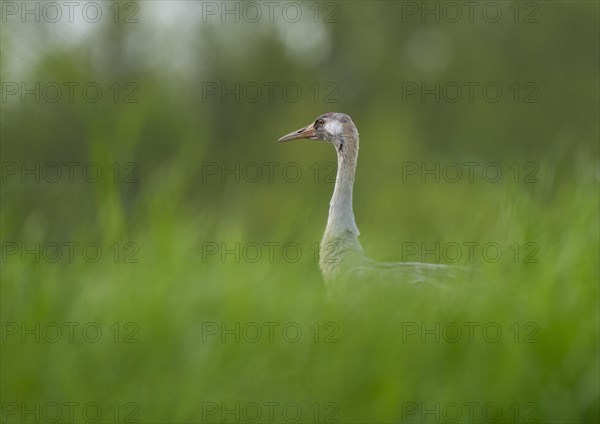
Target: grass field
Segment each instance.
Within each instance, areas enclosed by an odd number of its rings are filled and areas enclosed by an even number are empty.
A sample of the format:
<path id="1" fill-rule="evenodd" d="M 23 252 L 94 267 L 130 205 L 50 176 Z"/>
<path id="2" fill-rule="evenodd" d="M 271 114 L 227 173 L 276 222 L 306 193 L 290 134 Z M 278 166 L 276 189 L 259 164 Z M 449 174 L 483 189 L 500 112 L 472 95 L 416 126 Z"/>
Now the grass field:
<path id="1" fill-rule="evenodd" d="M 599 212 L 599 3 L 590 1 L 463 2 L 359 1 L 328 2 L 150 1 L 117 2 L 5 2 L 1 3 L 0 248 L 0 423 L 323 423 L 516 423 L 593 424 L 600 422 Z M 328 302 L 316 255 L 326 222 L 335 171 L 335 151 L 324 142 L 275 143 L 278 138 L 333 110 L 351 115 L 361 135 L 353 208 L 365 252 L 375 260 L 453 263 L 474 270 L 473 277 L 445 288 L 388 286 L 372 280 L 367 289 Z M 273 20 L 267 6 L 276 3 Z"/>
<path id="2" fill-rule="evenodd" d="M 75 422 L 151 422 L 155 423 L 244 422 L 505 422 L 590 423 L 598 421 L 598 186 L 596 165 L 581 156 L 573 166 L 578 171 L 573 181 L 552 181 L 549 163 L 541 164 L 538 184 L 428 184 L 428 195 L 419 192 L 421 184 L 405 184 L 402 189 L 426 206 L 422 209 L 397 209 L 397 221 L 410 223 L 411 215 L 428 210 L 420 219 L 431 224 L 407 226 L 403 238 L 387 233 L 386 200 L 371 197 L 369 205 L 361 203 L 368 195 L 358 182 L 356 208 L 366 250 L 377 259 L 399 259 L 407 240 L 462 244 L 467 241 L 494 242 L 503 248 L 500 260 L 476 250 L 472 260 L 465 256 L 457 263 L 479 269 L 478 278 L 444 291 L 408 288 L 358 300 L 327 303 L 312 246 L 320 237 L 327 206 L 306 204 L 302 191 L 317 191 L 327 197 L 331 187 L 325 184 L 299 183 L 273 201 L 267 184 L 234 184 L 218 208 L 198 202 L 198 208 L 177 208 L 185 192 L 185 174 L 168 165 L 126 214 L 117 185 L 90 185 L 100 207 L 87 226 L 82 218 L 72 230 L 70 241 L 94 242 L 103 249 L 101 255 L 75 247 L 73 260 L 50 261 L 53 250 L 42 243 L 41 255 L 13 253 L 5 241 L 2 274 L 2 364 L 3 422 L 51 421 L 60 414 L 64 423 L 72 412 Z M 30 215 L 19 240 L 44 240 L 52 231 L 42 215 Z M 458 205 L 435 209 L 435 194 L 444 190 L 456 195 Z M 12 220 L 10 203 L 3 205 L 3 227 Z M 493 226 L 481 225 L 497 216 Z M 270 258 L 266 242 L 274 246 Z M 264 231 L 257 238 L 257 223 Z"/>

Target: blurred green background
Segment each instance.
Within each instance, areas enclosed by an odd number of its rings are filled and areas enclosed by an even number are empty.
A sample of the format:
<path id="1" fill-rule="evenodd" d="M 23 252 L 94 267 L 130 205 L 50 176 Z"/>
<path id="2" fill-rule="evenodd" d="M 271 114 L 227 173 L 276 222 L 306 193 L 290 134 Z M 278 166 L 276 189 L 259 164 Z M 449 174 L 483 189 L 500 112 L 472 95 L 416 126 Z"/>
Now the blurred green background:
<path id="1" fill-rule="evenodd" d="M 1 376 L 2 422 L 139 422 L 143 423 L 286 422 L 316 423 L 491 422 L 593 423 L 599 421 L 598 267 L 599 3 L 578 1 L 449 3 L 441 2 L 237 2 L 161 1 L 76 3 L 71 23 L 66 3 L 1 2 L 2 313 Z M 361 145 L 353 204 L 364 248 L 375 260 L 453 262 L 443 246 L 495 243 L 503 252 L 496 262 L 477 249 L 473 259 L 464 254 L 456 263 L 478 269 L 479 278 L 445 291 L 405 289 L 347 303 L 328 303 L 314 252 L 326 222 L 336 153 L 325 143 L 304 141 L 279 145 L 274 140 L 332 110 L 350 114 L 360 131 Z M 441 171 L 447 164 L 459 164 L 464 174 L 455 182 Z M 490 162 L 503 176 L 492 183 L 480 171 Z M 407 246 L 423 245 L 443 253 L 407 255 Z M 439 183 L 432 174 L 406 173 L 415 163 L 419 170 L 440 168 Z M 480 330 L 490 326 L 503 332 L 493 340 Z M 473 180 L 467 178 L 465 162 L 477 163 Z M 303 332 L 297 340 L 280 331 L 289 327 Z M 277 323 L 272 340 L 264 323 Z M 476 328 L 472 339 L 467 336 L 468 323 Z M 462 97 L 454 102 L 456 87 L 462 88 Z"/>

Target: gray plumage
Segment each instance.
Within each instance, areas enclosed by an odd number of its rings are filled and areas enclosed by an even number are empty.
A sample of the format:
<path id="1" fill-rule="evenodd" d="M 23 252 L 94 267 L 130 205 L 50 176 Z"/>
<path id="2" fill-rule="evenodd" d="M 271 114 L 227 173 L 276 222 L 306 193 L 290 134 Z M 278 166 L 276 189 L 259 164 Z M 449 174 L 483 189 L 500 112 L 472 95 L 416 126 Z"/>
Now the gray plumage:
<path id="1" fill-rule="evenodd" d="M 327 224 L 320 246 L 320 258 L 319 265 L 329 292 L 336 292 L 350 281 L 357 282 L 368 282 L 373 285 L 390 282 L 408 284 L 427 283 L 438 284 L 454 279 L 461 268 L 440 264 L 395 262 L 389 263 L 377 262 L 367 257 L 358 239 L 360 233 L 356 225 L 352 206 L 353 188 L 359 145 L 359 136 L 356 126 L 348 115 L 341 113 L 327 113 L 317 118 L 312 124 L 284 136 L 277 140 L 281 142 L 300 139 L 323 140 L 331 143 L 335 148 L 338 157 L 337 178 L 330 206 Z"/>

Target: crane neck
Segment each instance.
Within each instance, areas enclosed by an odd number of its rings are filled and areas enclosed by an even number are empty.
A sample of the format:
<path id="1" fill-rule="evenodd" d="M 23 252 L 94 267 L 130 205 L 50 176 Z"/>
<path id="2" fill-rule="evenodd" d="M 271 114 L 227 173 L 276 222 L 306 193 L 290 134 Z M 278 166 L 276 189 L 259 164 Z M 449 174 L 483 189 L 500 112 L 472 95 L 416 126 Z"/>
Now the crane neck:
<path id="1" fill-rule="evenodd" d="M 336 182 L 332 198 L 331 199 L 328 220 L 324 238 L 329 238 L 333 239 L 341 237 L 345 237 L 358 238 L 359 231 L 356 225 L 353 210 L 353 187 L 357 162 L 358 150 L 358 133 L 352 134 L 344 134 L 344 144 L 336 145 L 338 160 L 338 164 Z"/>

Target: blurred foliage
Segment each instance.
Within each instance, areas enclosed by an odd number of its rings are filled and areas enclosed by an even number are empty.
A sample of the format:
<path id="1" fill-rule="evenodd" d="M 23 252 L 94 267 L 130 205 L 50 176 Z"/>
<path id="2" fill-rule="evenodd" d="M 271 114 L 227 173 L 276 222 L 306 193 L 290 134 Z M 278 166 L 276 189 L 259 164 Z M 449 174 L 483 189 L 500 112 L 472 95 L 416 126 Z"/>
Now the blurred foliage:
<path id="1" fill-rule="evenodd" d="M 2 218 L 2 322 L 100 322 L 105 329 L 115 322 L 136 322 L 140 343 L 20 343 L 14 337 L 2 342 L 2 402 L 136 402 L 140 422 L 202 422 L 202 402 L 298 402 L 304 405 L 336 403 L 340 422 L 410 422 L 401 409 L 407 402 L 497 402 L 503 406 L 503 422 L 516 422 L 508 405 L 534 403 L 536 422 L 598 422 L 598 304 L 599 8 L 596 2 L 526 2 L 537 6 L 536 23 L 513 23 L 509 1 L 500 3 L 505 16 L 498 22 L 436 22 L 406 15 L 406 2 L 343 2 L 318 4 L 322 13 L 334 10 L 337 23 L 313 22 L 310 2 L 301 4 L 307 17 L 294 24 L 281 19 L 234 23 L 203 15 L 203 2 L 149 2 L 137 2 L 136 23 L 111 22 L 108 3 L 101 3 L 108 18 L 96 23 L 24 23 L 9 15 L 1 28 L 3 97 L 7 83 L 99 83 L 104 97 L 94 104 L 77 95 L 74 102 L 22 101 L 17 94 L 1 102 Z M 539 264 L 504 259 L 498 263 L 478 262 L 482 281 L 461 285 L 447 294 L 408 290 L 347 305 L 326 303 L 323 285 L 311 248 L 321 237 L 333 184 L 324 179 L 336 157 L 330 145 L 306 141 L 279 145 L 276 139 L 330 110 L 350 114 L 362 135 L 355 189 L 355 213 L 367 253 L 380 260 L 400 260 L 403 242 L 496 242 L 504 247 L 533 241 L 539 248 Z M 340 330 L 338 343 L 223 343 L 202 341 L 203 322 L 265 322 L 336 323 Z M 504 330 L 515 322 L 538 325 L 537 343 L 514 343 L 507 333 L 500 343 L 441 343 L 401 342 L 405 322 L 468 322 L 498 322 Z M 403 166 L 407 163 L 471 162 L 500 164 L 505 174 L 499 183 L 462 179 L 457 183 L 404 179 Z M 106 255 L 98 262 L 48 263 L 6 254 L 7 243 L 61 243 L 67 241 L 100 243 Z M 304 250 L 299 262 L 262 259 L 256 263 L 202 256 L 208 243 L 266 243 L 298 243 Z M 406 83 L 442 84 L 495 83 L 503 87 L 503 98 L 497 103 L 485 102 L 477 90 L 474 102 L 421 101 L 418 95 L 402 99 Z M 5 172 L 8 163 L 33 167 L 36 163 L 99 163 L 104 178 L 89 184 L 77 172 L 75 182 L 38 182 Z M 304 91 L 298 102 L 286 101 L 276 89 L 273 103 L 264 96 L 256 102 L 206 95 L 207 84 L 298 84 Z M 256 162 L 264 174 L 256 183 L 219 172 Z M 510 85 L 535 83 L 537 103 L 513 102 Z M 114 262 L 108 246 L 135 243 L 137 263 Z M 304 172 L 297 183 L 286 181 L 281 169 L 292 162 Z M 535 163 L 537 183 L 523 183 L 523 167 Z M 335 89 L 334 103 L 324 102 L 330 82 Z M 268 180 L 266 163 L 277 163 L 273 181 Z M 515 162 L 521 171 L 518 183 L 512 181 Z M 139 102 L 124 103 L 130 93 Z M 311 89 L 318 82 L 318 102 Z M 216 165 L 219 173 L 206 175 Z"/>

